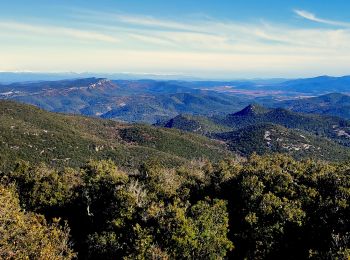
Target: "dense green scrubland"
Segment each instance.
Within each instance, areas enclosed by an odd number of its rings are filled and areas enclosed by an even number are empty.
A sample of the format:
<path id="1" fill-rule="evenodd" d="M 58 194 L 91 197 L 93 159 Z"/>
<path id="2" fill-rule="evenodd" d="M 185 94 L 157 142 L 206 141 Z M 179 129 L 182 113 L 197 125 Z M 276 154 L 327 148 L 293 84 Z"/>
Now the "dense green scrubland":
<path id="1" fill-rule="evenodd" d="M 27 254 L 33 258 L 44 259 L 68 259 L 77 255 L 81 259 L 222 259 L 226 257 L 237 259 L 346 259 L 350 256 L 349 235 L 350 164 L 329 164 L 313 161 L 298 161 L 282 155 L 260 157 L 255 155 L 243 162 L 227 160 L 212 164 L 208 161 L 194 161 L 175 168 L 168 168 L 155 161 L 144 163 L 137 172 L 130 173 L 122 171 L 111 161 L 91 161 L 79 169 L 66 168 L 58 171 L 43 164 L 33 165 L 23 162 L 14 166 L 13 171 L 1 173 L 0 212 L 0 257 L 18 259 Z"/>
<path id="2" fill-rule="evenodd" d="M 152 158 L 158 158 L 168 165 L 181 164 L 189 160 L 201 158 L 208 158 L 214 161 L 232 154 L 222 142 L 211 140 L 205 137 L 179 131 L 175 129 L 161 129 L 150 126 L 137 124 L 127 124 L 109 120 L 53 113 L 47 112 L 32 106 L 9 101 L 0 101 L 0 169 L 10 169 L 17 158 L 36 163 L 41 162 L 60 167 L 66 166 L 78 167 L 90 159 L 98 160 L 111 158 L 121 166 L 129 168 L 137 168 L 145 160 Z"/>
<path id="3" fill-rule="evenodd" d="M 282 109 L 270 109 L 257 105 L 250 105 L 240 111 L 226 116 L 199 117 L 199 116 L 180 115 L 166 122 L 156 124 L 168 128 L 174 128 L 203 135 L 215 139 L 225 142 L 230 150 L 235 153 L 244 156 L 248 156 L 254 153 L 262 155 L 276 153 L 285 153 L 290 155 L 297 159 L 308 158 L 312 158 L 321 159 L 329 161 L 342 161 L 350 159 L 350 121 L 332 116 L 326 116 L 298 113 Z"/>

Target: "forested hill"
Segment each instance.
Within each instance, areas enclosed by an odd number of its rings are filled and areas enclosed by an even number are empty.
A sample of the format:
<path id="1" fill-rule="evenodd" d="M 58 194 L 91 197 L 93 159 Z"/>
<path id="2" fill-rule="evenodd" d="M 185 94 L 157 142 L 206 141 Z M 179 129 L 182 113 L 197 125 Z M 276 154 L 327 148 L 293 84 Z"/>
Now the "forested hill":
<path id="1" fill-rule="evenodd" d="M 350 119 L 350 96 L 345 94 L 337 93 L 332 93 L 328 94 L 314 97 L 294 100 L 289 100 L 276 103 L 274 106 L 281 106 L 296 112 L 300 112 L 317 114 L 338 116 L 344 118 Z"/>
<path id="2" fill-rule="evenodd" d="M 326 132 L 334 126 L 341 127 L 350 127 L 350 121 L 345 120 L 334 116 L 320 115 L 309 114 L 293 112 L 287 109 L 280 108 L 270 109 L 254 104 L 249 106 L 238 112 L 227 115 L 225 118 L 217 120 L 222 124 L 235 128 L 243 127 L 249 125 L 260 123 L 272 123 L 281 125 L 288 128 L 295 128 L 310 131 L 321 134 L 322 132 Z"/>
<path id="3" fill-rule="evenodd" d="M 350 160 L 350 148 L 339 144 L 327 138 L 311 134 L 305 131 L 294 129 L 289 129 L 277 124 L 265 123 L 259 123 L 255 125 L 249 125 L 233 131 L 221 133 L 213 134 L 212 137 L 225 141 L 229 146 L 231 150 L 244 156 L 250 155 L 254 153 L 261 154 L 281 153 L 288 154 L 298 159 L 309 158 L 328 161 L 345 161 Z"/>
<path id="4" fill-rule="evenodd" d="M 287 153 L 297 158 L 317 158 L 327 160 L 346 160 L 350 158 L 350 121 L 332 116 L 326 116 L 293 112 L 292 111 L 280 108 L 272 109 L 253 104 L 248 106 L 241 111 L 223 116 L 204 117 L 184 115 L 180 115 L 166 122 L 159 125 L 169 128 L 174 128 L 197 133 L 226 142 L 229 147 L 233 152 L 237 152 L 245 156 L 249 155 L 255 152 L 259 154 L 272 153 Z"/>
<path id="5" fill-rule="evenodd" d="M 180 129 L 192 131 L 196 129 L 185 129 L 188 124 L 192 125 L 196 124 L 206 129 L 210 132 L 224 131 L 224 129 L 237 129 L 248 126 L 263 123 L 268 123 L 277 124 L 289 128 L 305 130 L 317 134 L 331 136 L 338 130 L 347 130 L 350 126 L 350 121 L 335 116 L 311 114 L 294 112 L 287 109 L 279 108 L 268 108 L 255 104 L 251 104 L 240 111 L 223 116 L 219 116 L 203 117 L 182 115 L 182 117 L 179 116 L 159 125 L 166 127 L 172 127 Z"/>
<path id="6" fill-rule="evenodd" d="M 142 161 L 157 157 L 166 164 L 179 164 L 191 159 L 206 158 L 216 160 L 231 154 L 221 142 L 211 140 L 205 137 L 183 132 L 173 129 L 161 129 L 146 125 L 121 123 L 115 121 L 46 112 L 33 106 L 18 103 L 10 101 L 0 101 L 0 147 L 1 151 L 0 160 L 2 169 L 9 167 L 16 160 L 21 159 L 33 162 L 44 162 L 55 165 L 76 166 L 81 165 L 90 158 L 98 159 L 111 158 L 120 165 L 127 167 L 137 167 Z"/>

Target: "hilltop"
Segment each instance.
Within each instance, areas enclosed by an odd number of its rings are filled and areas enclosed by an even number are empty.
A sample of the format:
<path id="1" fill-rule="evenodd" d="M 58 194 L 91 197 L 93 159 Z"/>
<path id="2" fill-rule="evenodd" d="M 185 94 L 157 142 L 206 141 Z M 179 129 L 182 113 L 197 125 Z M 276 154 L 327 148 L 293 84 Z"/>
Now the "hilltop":
<path id="1" fill-rule="evenodd" d="M 204 135 L 207 135 L 213 133 L 220 132 L 229 131 L 231 128 L 224 125 L 220 125 L 209 117 L 202 116 L 198 116 L 183 114 L 181 114 L 167 121 L 159 122 L 154 125 L 169 128 L 175 128 L 184 131 L 192 132 Z"/>

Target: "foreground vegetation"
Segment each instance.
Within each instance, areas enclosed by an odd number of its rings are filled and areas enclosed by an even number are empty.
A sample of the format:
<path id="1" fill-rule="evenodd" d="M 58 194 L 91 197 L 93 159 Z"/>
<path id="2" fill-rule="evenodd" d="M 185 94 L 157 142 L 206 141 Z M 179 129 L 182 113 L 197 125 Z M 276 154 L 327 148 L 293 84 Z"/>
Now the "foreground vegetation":
<path id="1" fill-rule="evenodd" d="M 174 168 L 169 168 L 156 161 L 149 161 L 142 164 L 136 172 L 123 172 L 111 161 L 91 161 L 79 169 L 68 168 L 56 170 L 43 164 L 33 165 L 22 161 L 13 166 L 13 170 L 1 173 L 0 198 L 0 258 L 23 259 L 25 254 L 34 259 L 68 259 L 76 257 L 84 259 L 221 259 L 226 257 L 240 259 L 348 259 L 350 255 L 349 237 L 350 195 L 350 163 L 332 164 L 311 161 L 297 161 L 287 156 L 279 155 L 261 157 L 253 155 L 246 161 L 227 160 L 212 164 L 208 161 L 196 161 Z"/>

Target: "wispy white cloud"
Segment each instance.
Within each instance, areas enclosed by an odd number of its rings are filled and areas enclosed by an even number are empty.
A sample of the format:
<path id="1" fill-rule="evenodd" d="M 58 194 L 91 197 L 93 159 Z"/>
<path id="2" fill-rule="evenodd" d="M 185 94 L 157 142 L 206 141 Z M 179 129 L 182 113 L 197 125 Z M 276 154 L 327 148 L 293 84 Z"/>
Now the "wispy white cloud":
<path id="1" fill-rule="evenodd" d="M 29 24 L 16 22 L 8 22 L 0 22 L 0 28 L 9 30 L 13 31 L 25 32 L 38 35 L 45 36 L 62 37 L 66 37 L 83 40 L 98 41 L 114 43 L 121 41 L 119 39 L 113 36 L 93 31 L 89 31 L 71 28 L 55 26 L 50 26 Z"/>
<path id="2" fill-rule="evenodd" d="M 336 26 L 345 27 L 350 27 L 350 23 L 339 21 L 332 20 L 320 18 L 316 16 L 316 15 L 310 12 L 303 10 L 294 10 L 295 13 L 299 16 L 306 19 L 311 21 L 320 23 L 325 24 Z"/>
<path id="3" fill-rule="evenodd" d="M 191 25 L 180 23 L 180 22 L 165 20 L 158 19 L 150 16 L 144 16 L 126 15 L 116 14 L 112 16 L 112 17 L 121 22 L 142 26 L 146 26 L 155 27 L 166 29 L 184 30 L 188 31 L 187 30 L 191 29 Z"/>
<path id="4" fill-rule="evenodd" d="M 127 13 L 113 12 L 104 12 L 80 9 L 75 12 L 72 16 L 74 18 L 91 21 L 92 20 L 96 21 L 96 23 L 104 23 L 108 22 L 113 23 L 116 27 L 116 23 L 124 25 L 126 24 L 130 26 L 134 25 L 140 28 L 154 28 L 166 30 L 176 30 L 203 32 L 203 29 L 196 25 L 197 20 L 193 20 L 187 23 L 182 20 L 182 21 L 171 19 L 158 18 L 151 16 L 131 14 Z"/>
<path id="5" fill-rule="evenodd" d="M 85 18 L 90 20 L 96 18 L 101 29 L 113 30 L 123 37 L 122 32 L 126 30 L 141 42 L 144 41 L 148 43 L 158 44 L 161 46 L 175 46 L 200 50 L 236 51 L 238 46 L 253 46 L 255 51 L 259 51 L 259 45 L 264 52 L 269 48 L 276 50 L 280 48 L 284 49 L 289 47 L 296 50 L 308 48 L 312 52 L 316 49 L 327 51 L 330 47 L 339 47 L 346 46 L 349 42 L 350 33 L 347 29 L 305 28 L 300 28 L 276 24 L 262 23 L 241 23 L 234 21 L 220 20 L 207 17 L 201 17 L 201 19 L 190 19 L 186 17 L 180 20 L 176 19 L 171 20 L 156 18 L 148 16 L 137 15 L 94 12 L 85 13 Z M 298 11 L 306 17 L 320 19 L 313 15 L 304 11 Z M 80 18 L 84 19 L 84 13 L 80 13 Z"/>
<path id="6" fill-rule="evenodd" d="M 145 43 L 154 44 L 158 46 L 174 46 L 174 43 L 167 39 L 165 39 L 162 37 L 152 36 L 148 34 L 143 34 L 137 33 L 139 34 L 132 32 L 134 33 L 128 33 L 127 35 L 131 38 L 137 41 L 143 42 Z"/>
<path id="7" fill-rule="evenodd" d="M 293 71 L 318 71 L 324 75 L 330 67 L 335 69 L 350 70 L 350 66 L 346 62 L 350 55 L 350 30 L 346 23 L 321 19 L 311 13 L 300 10 L 294 10 L 300 17 L 319 23 L 337 26 L 342 28 L 325 27 L 321 25 L 311 28 L 265 22 L 243 23 L 232 20 L 224 20 L 211 18 L 206 16 L 166 18 L 168 19 L 140 15 L 91 11 L 84 12 L 80 11 L 72 20 L 69 27 L 15 22 L 0 21 L 0 29 L 8 29 L 7 34 L 14 31 L 22 32 L 39 37 L 66 37 L 79 40 L 75 46 L 74 51 L 72 45 L 60 46 L 59 50 L 50 48 L 50 46 L 26 46 L 21 54 L 6 52 L 5 48 L 0 48 L 0 70 L 3 64 L 21 69 L 28 69 L 39 70 L 51 63 L 54 70 L 89 71 L 125 71 L 146 72 L 150 73 L 176 71 L 187 73 L 198 71 L 222 71 L 235 73 L 244 72 L 260 73 L 266 76 L 267 71 L 279 73 Z M 97 44 L 92 51 L 87 44 L 82 49 L 79 44 L 81 40 L 92 42 L 113 43 L 101 46 Z M 34 59 L 39 51 L 47 55 L 40 55 L 41 59 Z M 0 30 L 0 38 L 4 31 Z"/>

